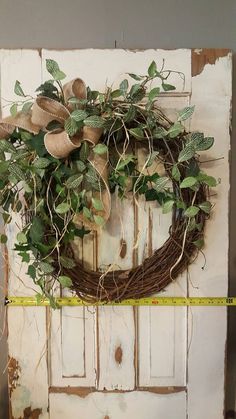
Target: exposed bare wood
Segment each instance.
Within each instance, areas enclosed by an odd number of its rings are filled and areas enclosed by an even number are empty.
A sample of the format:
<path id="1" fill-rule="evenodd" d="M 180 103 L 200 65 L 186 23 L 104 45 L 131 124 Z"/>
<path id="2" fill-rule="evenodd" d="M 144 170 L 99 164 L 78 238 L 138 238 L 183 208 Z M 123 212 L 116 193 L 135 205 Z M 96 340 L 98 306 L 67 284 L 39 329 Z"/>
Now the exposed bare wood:
<path id="1" fill-rule="evenodd" d="M 121 239 L 120 242 L 120 256 L 121 258 L 125 258 L 127 251 L 127 245 L 125 240 L 123 239 Z"/>
<path id="2" fill-rule="evenodd" d="M 131 392 L 136 392 L 138 398 L 138 393 L 141 392 L 148 392 L 158 394 L 170 394 L 175 393 L 184 392 L 188 391 L 186 386 L 173 386 L 161 387 L 163 386 L 157 387 L 140 387 L 136 390 L 96 390 L 96 388 L 82 387 L 73 387 L 67 386 L 69 387 L 50 387 L 49 390 L 50 393 L 64 393 L 74 395 L 76 395 L 80 397 L 85 397 L 92 393 L 96 393 L 115 394 Z"/>
<path id="3" fill-rule="evenodd" d="M 19 365 L 19 362 L 14 358 L 13 357 L 9 357 L 8 366 L 8 379 L 9 393 L 10 397 L 11 397 L 13 390 L 16 388 L 18 380 L 20 375 L 21 369 Z"/>
<path id="4" fill-rule="evenodd" d="M 24 416 L 17 419 L 39 419 L 39 418 L 42 413 L 42 409 L 40 408 L 38 408 L 32 409 L 30 405 L 29 407 L 25 408 L 24 411 Z"/>
<path id="5" fill-rule="evenodd" d="M 97 391 L 95 387 L 75 387 L 71 386 L 65 387 L 64 387 L 53 386 L 49 387 L 49 393 L 64 393 L 74 395 L 76 395 L 83 398 L 85 397 L 89 394 Z"/>
<path id="6" fill-rule="evenodd" d="M 203 70 L 205 65 L 209 64 L 213 65 L 220 57 L 224 57 L 228 55 L 231 51 L 228 49 L 223 49 L 203 48 L 201 49 L 192 49 L 192 75 L 193 77 L 200 74 Z"/>
<path id="7" fill-rule="evenodd" d="M 115 361 L 120 365 L 122 363 L 123 351 L 121 347 L 122 346 L 118 346 L 115 350 Z"/>

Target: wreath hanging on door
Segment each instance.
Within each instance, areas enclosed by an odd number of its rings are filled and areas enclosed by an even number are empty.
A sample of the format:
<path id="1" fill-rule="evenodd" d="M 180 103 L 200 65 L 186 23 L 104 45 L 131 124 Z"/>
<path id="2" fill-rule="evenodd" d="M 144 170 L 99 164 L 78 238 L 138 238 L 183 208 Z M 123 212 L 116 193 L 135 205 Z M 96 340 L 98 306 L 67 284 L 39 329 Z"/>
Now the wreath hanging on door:
<path id="1" fill-rule="evenodd" d="M 128 78 L 136 81 L 130 86 L 128 80 L 124 79 L 115 91 L 108 87 L 104 93 L 92 90 L 79 78 L 62 85 L 65 75 L 54 60 L 48 59 L 45 65 L 52 78 L 38 86 L 36 99 L 24 93 L 20 82 L 16 81 L 14 91 L 20 100 L 10 103 L 10 116 L 0 121 L 0 204 L 3 210 L 2 217 L 6 224 L 11 222 L 13 212 L 22 213 L 24 221 L 16 237 L 15 250 L 28 265 L 28 274 L 41 289 L 38 298 L 49 297 L 52 306 L 55 305 L 53 291 L 57 282 L 63 287 L 72 288 L 80 298 L 89 301 L 117 301 L 127 298 L 138 298 L 148 296 L 163 289 L 189 266 L 204 243 L 204 226 L 212 207 L 207 197 L 209 188 L 217 185 L 216 179 L 202 171 L 199 166 L 199 153 L 212 147 L 214 141 L 213 137 L 206 137 L 200 132 L 187 132 L 185 122 L 194 113 L 194 106 L 189 106 L 178 112 L 176 122 L 172 122 L 158 105 L 158 97 L 161 91 L 166 92 L 176 89 L 167 82 L 172 71 L 162 68 L 158 70 L 155 62 L 151 62 L 146 75 L 128 74 Z M 116 193 L 121 200 L 132 194 L 136 202 L 140 195 L 162 207 L 163 213 L 172 212 L 172 223 L 167 241 L 140 265 L 128 270 L 113 270 L 110 265 L 104 272 L 88 270 L 75 256 L 73 242 L 76 237 L 82 238 L 92 230 L 103 228 L 112 213 L 111 208 L 111 193 Z M 134 151 L 141 146 L 147 150 L 145 161 L 141 166 Z M 165 168 L 165 175 L 158 172 L 159 163 Z M 2 233 L 1 240 L 4 244 L 8 237 Z"/>

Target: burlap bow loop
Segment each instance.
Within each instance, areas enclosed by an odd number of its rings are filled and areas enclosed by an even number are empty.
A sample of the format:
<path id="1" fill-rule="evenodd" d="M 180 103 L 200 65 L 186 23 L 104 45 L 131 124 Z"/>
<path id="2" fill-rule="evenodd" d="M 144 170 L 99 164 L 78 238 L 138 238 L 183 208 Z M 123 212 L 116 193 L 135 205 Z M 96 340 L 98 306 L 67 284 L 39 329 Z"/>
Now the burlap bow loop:
<path id="1" fill-rule="evenodd" d="M 86 99 L 87 95 L 87 91 L 86 86 L 83 80 L 79 78 L 73 79 L 75 80 L 70 81 L 63 86 L 63 90 L 64 98 L 66 105 L 70 111 L 74 107 L 68 102 L 70 98 L 74 97 L 78 99 Z"/>
<path id="2" fill-rule="evenodd" d="M 31 114 L 29 113 L 26 114 L 22 112 L 18 112 L 15 116 L 9 116 L 1 120 L 0 121 L 0 139 L 8 138 L 13 132 L 16 128 L 20 128 L 30 132 L 34 134 L 37 134 L 40 130 L 40 126 L 37 125 L 33 123 L 31 118 Z"/>
<path id="3" fill-rule="evenodd" d="M 89 142 L 93 147 L 97 145 L 103 132 L 103 128 L 96 128 L 85 126 L 75 135 L 70 137 L 65 129 L 65 121 L 71 116 L 70 111 L 74 110 L 73 105 L 68 100 L 73 97 L 79 100 L 86 99 L 87 95 L 86 85 L 82 79 L 77 78 L 63 85 L 63 92 L 65 105 L 53 99 L 43 96 L 38 96 L 33 103 L 32 108 L 27 114 L 23 112 L 19 112 L 14 116 L 9 116 L 0 120 L 0 139 L 7 138 L 11 135 L 16 128 L 20 128 L 36 135 L 40 130 L 45 131 L 44 142 L 46 149 L 50 155 L 58 159 L 67 158 L 72 151 L 80 147 L 83 141 Z M 99 212 L 106 223 L 110 215 L 111 201 L 108 180 L 108 173 L 107 164 L 108 160 L 106 155 L 101 156 L 97 155 L 92 152 L 88 159 L 90 163 L 94 168 L 103 186 L 99 195 L 103 205 L 103 210 Z M 85 224 L 94 229 L 98 227 L 93 221 L 86 219 L 83 215 L 79 214 L 78 218 Z M 48 124 L 53 121 L 60 121 L 61 128 L 52 130 L 48 129 Z M 79 103 L 75 106 L 81 107 Z"/>
<path id="4" fill-rule="evenodd" d="M 58 121 L 64 124 L 65 120 L 70 116 L 70 112 L 64 105 L 57 101 L 53 99 L 44 96 L 40 96 L 36 98 L 36 99 L 32 107 L 32 115 L 31 117 L 32 123 L 37 125 L 41 127 L 41 129 L 45 129 L 51 121 Z"/>

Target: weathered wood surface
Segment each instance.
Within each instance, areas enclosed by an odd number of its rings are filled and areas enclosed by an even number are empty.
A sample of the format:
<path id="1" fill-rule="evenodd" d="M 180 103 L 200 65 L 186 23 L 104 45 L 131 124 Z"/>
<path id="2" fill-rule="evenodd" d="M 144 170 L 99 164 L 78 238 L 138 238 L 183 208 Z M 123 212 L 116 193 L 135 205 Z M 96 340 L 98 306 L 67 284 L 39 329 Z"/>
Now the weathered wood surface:
<path id="1" fill-rule="evenodd" d="M 47 419 L 48 399 L 51 419 L 80 417 L 84 419 L 95 418 L 134 418 L 141 419 L 161 417 L 168 419 L 199 419 L 206 416 L 210 419 L 223 418 L 224 377 L 224 348 L 226 337 L 226 309 L 211 308 L 159 307 L 134 309 L 130 307 L 102 307 L 97 310 L 77 307 L 69 308 L 46 313 L 46 308 L 11 308 L 8 315 L 9 337 L 9 351 L 13 367 L 20 374 L 13 386 L 11 397 L 13 417 L 17 419 L 22 416 L 25 408 L 42 409 L 41 417 Z M 212 219 L 207 225 L 206 266 L 202 271 L 203 258 L 200 256 L 190 270 L 190 282 L 185 274 L 165 290 L 165 295 L 190 296 L 227 295 L 228 201 L 229 180 L 228 175 L 229 127 L 231 88 L 231 57 L 228 52 L 179 50 L 170 51 L 156 50 L 139 51 L 107 50 L 42 51 L 41 58 L 37 51 L 1 51 L 1 98 L 11 98 L 15 79 L 21 80 L 27 91 L 33 92 L 35 86 L 48 78 L 45 69 L 45 57 L 55 59 L 67 75 L 68 80 L 78 76 L 83 78 L 91 88 L 103 90 L 106 83 L 117 86 L 127 71 L 145 73 L 152 59 L 161 64 L 164 57 L 166 68 L 182 71 L 185 75 L 185 86 L 177 74 L 172 75 L 171 83 L 176 85 L 177 91 L 160 98 L 160 104 L 174 117 L 177 109 L 181 109 L 189 103 L 196 104 L 195 114 L 191 122 L 191 129 L 197 129 L 216 137 L 216 144 L 213 151 L 204 153 L 202 160 L 221 156 L 225 159 L 203 166 L 216 177 L 221 177 L 221 183 L 217 190 L 216 205 Z M 85 264 L 95 268 L 112 264 L 126 269 L 140 262 L 167 239 L 170 217 L 162 214 L 155 204 L 139 201 L 138 206 L 127 200 L 122 204 L 113 196 L 113 214 L 104 231 L 85 238 L 82 244 L 78 244 L 78 251 Z M 20 267 L 19 262 L 10 250 L 9 293 L 14 295 L 31 294 L 31 281 L 25 276 L 25 267 Z M 15 224 L 10 226 L 11 243 L 17 231 Z M 141 165 L 143 157 L 143 149 L 137 151 Z M 2 99 L 3 115 L 9 111 L 4 108 Z"/>

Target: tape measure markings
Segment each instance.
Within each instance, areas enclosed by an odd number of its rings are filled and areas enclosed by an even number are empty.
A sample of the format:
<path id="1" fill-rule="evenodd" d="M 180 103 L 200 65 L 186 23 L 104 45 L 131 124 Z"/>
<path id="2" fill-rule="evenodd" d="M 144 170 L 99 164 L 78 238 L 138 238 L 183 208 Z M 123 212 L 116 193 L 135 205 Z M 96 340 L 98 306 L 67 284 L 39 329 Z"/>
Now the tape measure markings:
<path id="1" fill-rule="evenodd" d="M 124 300 L 120 302 L 108 302 L 89 303 L 84 301 L 77 297 L 59 297 L 54 299 L 59 307 L 66 306 L 236 306 L 236 297 L 167 297 L 150 297 L 138 299 L 130 299 Z M 49 300 L 46 298 L 38 302 L 35 297 L 17 297 L 14 296 L 10 297 L 5 297 L 5 306 L 50 306 Z"/>

